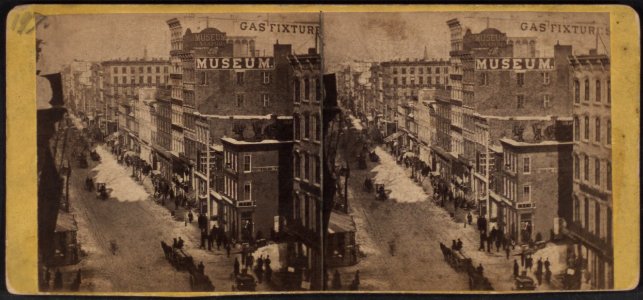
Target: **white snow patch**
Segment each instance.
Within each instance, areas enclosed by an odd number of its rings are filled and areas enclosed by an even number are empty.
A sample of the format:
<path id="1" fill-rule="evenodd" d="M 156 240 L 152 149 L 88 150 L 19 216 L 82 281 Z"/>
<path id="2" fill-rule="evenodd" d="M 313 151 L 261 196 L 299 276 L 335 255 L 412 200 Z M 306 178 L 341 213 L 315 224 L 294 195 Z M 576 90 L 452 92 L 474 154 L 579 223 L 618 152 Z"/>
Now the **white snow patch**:
<path id="1" fill-rule="evenodd" d="M 356 118 L 351 115 L 350 117 L 353 127 L 358 130 L 363 130 L 363 125 L 362 127 L 361 122 L 360 120 Z"/>
<path id="2" fill-rule="evenodd" d="M 94 181 L 99 182 L 106 183 L 107 188 L 110 189 L 110 197 L 116 198 L 119 202 L 129 202 L 146 200 L 149 196 L 149 195 L 142 186 L 131 178 L 131 172 L 119 164 L 117 162 L 113 156 L 101 146 L 97 146 L 96 150 L 101 157 L 101 162 L 92 170 L 97 172 Z"/>
<path id="3" fill-rule="evenodd" d="M 417 185 L 409 176 L 404 169 L 397 165 L 394 158 L 390 154 L 378 147 L 376 147 L 375 152 L 380 158 L 380 164 L 371 170 L 376 173 L 374 180 L 376 184 L 384 184 L 385 189 L 390 191 L 389 198 L 399 203 L 404 202 L 408 203 L 426 201 L 429 197 L 420 186 Z"/>
<path id="4" fill-rule="evenodd" d="M 265 259 L 269 254 L 271 262 L 270 266 L 271 266 L 272 270 L 279 270 L 283 266 L 287 265 L 286 258 L 287 244 L 283 243 L 278 244 L 270 244 L 266 246 L 261 247 L 254 251 L 253 256 L 255 258 L 255 262 L 261 255 Z M 281 252 L 285 255 L 280 255 Z"/>

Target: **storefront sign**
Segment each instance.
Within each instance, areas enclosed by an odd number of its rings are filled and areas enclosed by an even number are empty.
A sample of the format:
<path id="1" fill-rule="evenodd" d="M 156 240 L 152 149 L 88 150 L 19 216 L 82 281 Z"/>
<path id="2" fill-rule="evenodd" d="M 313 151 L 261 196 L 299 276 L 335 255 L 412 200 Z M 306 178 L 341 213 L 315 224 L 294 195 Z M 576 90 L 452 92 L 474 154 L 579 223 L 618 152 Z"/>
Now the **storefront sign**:
<path id="1" fill-rule="evenodd" d="M 231 69 L 239 70 L 254 69 L 274 69 L 274 57 L 247 57 L 243 58 L 239 57 L 201 57 L 195 59 L 196 67 L 197 70 L 208 70 Z"/>
<path id="2" fill-rule="evenodd" d="M 554 68 L 554 58 L 476 58 L 476 70 L 550 70 Z"/>
<path id="3" fill-rule="evenodd" d="M 245 31 L 262 32 L 279 33 L 302 34 L 308 34 L 313 35 L 319 33 L 319 25 L 295 24 L 270 23 L 266 22 L 248 22 L 244 21 L 239 23 L 239 29 Z"/>
<path id="4" fill-rule="evenodd" d="M 222 47 L 226 45 L 226 33 L 220 31 L 214 28 L 207 28 L 202 31 L 197 33 L 186 32 L 183 38 L 183 50 L 187 51 L 196 48 L 205 48 Z"/>

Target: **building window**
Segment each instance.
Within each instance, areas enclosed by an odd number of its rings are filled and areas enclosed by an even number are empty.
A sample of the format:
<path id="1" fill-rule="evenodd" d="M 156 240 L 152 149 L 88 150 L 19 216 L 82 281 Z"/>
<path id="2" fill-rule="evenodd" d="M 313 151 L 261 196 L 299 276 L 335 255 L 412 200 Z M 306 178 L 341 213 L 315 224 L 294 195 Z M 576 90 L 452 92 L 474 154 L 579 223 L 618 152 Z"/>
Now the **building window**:
<path id="1" fill-rule="evenodd" d="M 424 72 L 424 68 L 423 67 L 419 67 L 418 70 L 418 74 L 423 74 Z"/>
<path id="2" fill-rule="evenodd" d="M 156 66 L 156 73 L 160 73 L 160 66 Z"/>
<path id="3" fill-rule="evenodd" d="M 587 103 L 589 100 L 590 92 L 589 79 L 585 79 L 584 84 L 584 99 Z"/>
<path id="4" fill-rule="evenodd" d="M 611 81 L 609 78 L 607 81 L 607 103 L 610 104 L 611 104 Z"/>
<path id="5" fill-rule="evenodd" d="M 307 182 L 310 178 L 310 159 L 308 155 L 306 154 L 303 155 L 304 161 L 304 178 Z"/>
<path id="6" fill-rule="evenodd" d="M 244 72 L 236 72 L 236 81 L 237 85 L 243 85 L 244 83 Z"/>
<path id="7" fill-rule="evenodd" d="M 548 72 L 545 72 L 541 73 L 542 75 L 543 84 L 548 85 L 550 82 L 550 73 Z"/>
<path id="8" fill-rule="evenodd" d="M 393 84 L 396 85 L 398 84 L 398 82 L 397 78 L 393 78 Z"/>
<path id="9" fill-rule="evenodd" d="M 116 74 L 118 74 L 118 68 L 116 67 L 113 68 L 113 73 Z"/>
<path id="10" fill-rule="evenodd" d="M 118 84 L 118 77 L 116 76 L 115 75 L 113 79 L 114 83 L 114 84 Z"/>
<path id="11" fill-rule="evenodd" d="M 483 72 L 479 74 L 479 85 L 485 86 L 488 85 L 488 74 Z"/>
<path id="12" fill-rule="evenodd" d="M 422 85 L 423 85 L 423 77 L 420 76 L 418 79 L 419 80 L 419 84 Z"/>
<path id="13" fill-rule="evenodd" d="M 523 188 L 523 201 L 531 201 L 530 185 L 524 185 Z"/>
<path id="14" fill-rule="evenodd" d="M 406 81 L 406 77 L 402 77 L 402 85 L 406 85 L 407 84 Z"/>
<path id="15" fill-rule="evenodd" d="M 415 74 L 415 68 L 414 67 L 411 67 L 409 68 L 410 74 Z"/>
<path id="16" fill-rule="evenodd" d="M 406 68 L 402 68 L 402 70 L 401 68 L 402 74 L 406 74 Z"/>
<path id="17" fill-rule="evenodd" d="M 585 181 L 589 181 L 589 174 L 590 170 L 589 165 L 589 158 L 590 157 L 586 156 L 584 158 L 584 179 Z"/>
<path id="18" fill-rule="evenodd" d="M 270 96 L 267 94 L 262 94 L 263 106 L 264 107 L 268 107 L 270 103 Z"/>
<path id="19" fill-rule="evenodd" d="M 435 77 L 436 83 L 436 85 L 440 85 L 441 83 L 440 77 Z M 437 70 L 439 70 L 438 68 Z"/>
<path id="20" fill-rule="evenodd" d="M 515 74 L 517 75 L 517 85 L 520 87 L 524 85 L 524 73 L 519 73 Z"/>
<path id="21" fill-rule="evenodd" d="M 523 157 L 523 173 L 526 174 L 530 174 L 531 166 L 531 162 L 530 157 Z"/>
<path id="22" fill-rule="evenodd" d="M 147 78 L 147 82 L 148 84 L 152 84 L 152 76 L 148 76 Z"/>
<path id="23" fill-rule="evenodd" d="M 160 76 L 155 76 L 155 82 L 157 85 L 160 84 L 160 83 L 161 79 L 160 81 Z"/>
<path id="24" fill-rule="evenodd" d="M 577 78 L 576 80 L 575 78 L 574 83 L 574 102 L 576 103 L 580 103 L 580 84 Z"/>
<path id="25" fill-rule="evenodd" d="M 153 67 L 149 66 L 147 68 L 147 73 L 152 73 L 152 68 Z"/>
<path id="26" fill-rule="evenodd" d="M 127 77 L 126 76 L 122 76 L 122 84 L 126 85 L 127 83 Z"/>
<path id="27" fill-rule="evenodd" d="M 127 73 L 127 71 L 126 67 L 122 67 L 122 72 L 123 74 Z"/>
<path id="28" fill-rule="evenodd" d="M 139 69 L 139 73 L 143 73 L 144 71 L 144 67 L 140 66 Z"/>
<path id="29" fill-rule="evenodd" d="M 607 121 L 606 132 L 606 141 L 607 145 L 611 145 L 611 120 L 608 119 Z"/>
<path id="30" fill-rule="evenodd" d="M 293 90 L 294 96 L 293 94 L 294 101 L 295 103 L 299 103 L 301 98 L 301 84 L 299 80 L 297 79 L 296 78 L 293 82 L 294 87 Z"/>
<path id="31" fill-rule="evenodd" d="M 601 122 L 600 117 L 596 117 L 595 122 L 595 141 L 600 143 L 601 141 Z"/>
<path id="32" fill-rule="evenodd" d="M 611 163 L 612 162 L 608 161 L 606 163 L 606 182 L 607 190 L 610 191 L 612 190 L 612 172 Z"/>
<path id="33" fill-rule="evenodd" d="M 584 140 L 589 140 L 590 132 L 590 123 L 589 118 L 590 117 L 586 116 L 584 118 L 585 123 L 584 121 L 585 128 L 584 126 Z"/>
<path id="34" fill-rule="evenodd" d="M 296 140 L 300 140 L 300 134 L 301 128 L 300 119 L 300 115 L 294 115 L 293 121 L 294 131 L 294 139 Z"/>
<path id="35" fill-rule="evenodd" d="M 397 68 L 393 68 L 393 74 L 398 74 L 398 72 Z"/>
<path id="36" fill-rule="evenodd" d="M 577 223 L 580 221 L 580 206 L 579 199 L 575 196 L 574 195 L 573 204 L 574 205 L 573 212 L 573 220 L 576 224 Z"/>
<path id="37" fill-rule="evenodd" d="M 320 184 L 321 180 L 321 163 L 320 158 L 321 157 L 317 156 L 315 158 L 315 168 L 314 166 L 315 171 L 315 175 L 314 182 L 318 184 Z"/>
<path id="38" fill-rule="evenodd" d="M 580 180 L 580 164 L 578 155 L 574 154 L 573 158 L 574 160 L 574 178 L 578 180 L 579 178 Z"/>
<path id="39" fill-rule="evenodd" d="M 250 201 L 252 200 L 252 196 L 251 194 L 252 190 L 251 188 L 251 184 L 250 182 L 246 182 L 244 185 L 244 196 L 243 200 L 246 201 Z"/>
<path id="40" fill-rule="evenodd" d="M 427 74 L 432 74 L 432 70 L 431 67 L 427 67 Z"/>
<path id="41" fill-rule="evenodd" d="M 517 108 L 520 109 L 524 107 L 524 95 L 517 95 Z"/>
<path id="42" fill-rule="evenodd" d="M 314 137 L 316 142 L 321 140 L 321 124 L 320 117 L 317 113 L 314 117 L 314 121 L 315 135 Z"/>
<path id="43" fill-rule="evenodd" d="M 312 81 L 308 78 L 305 78 L 304 81 L 304 96 L 303 100 L 306 101 L 308 101 L 310 98 L 310 81 Z"/>
<path id="44" fill-rule="evenodd" d="M 164 73 L 167 73 L 168 71 L 168 66 L 164 66 Z"/>
<path id="45" fill-rule="evenodd" d="M 438 67 L 436 67 L 435 72 L 435 74 L 440 74 L 440 68 Z"/>
<path id="46" fill-rule="evenodd" d="M 309 139 L 310 137 L 310 119 L 311 119 L 309 115 L 304 115 L 304 127 L 303 131 L 304 135 L 303 134 L 304 139 Z"/>
<path id="47" fill-rule="evenodd" d="M 601 102 L 601 84 L 600 80 L 596 80 L 595 87 L 595 102 Z"/>
<path id="48" fill-rule="evenodd" d="M 549 94 L 544 94 L 543 97 L 543 108 L 549 108 L 550 106 L 550 101 L 551 103 L 550 96 Z"/>
<path id="49" fill-rule="evenodd" d="M 595 176 L 594 181 L 595 185 L 600 186 L 600 176 L 601 178 L 600 171 L 600 159 L 596 158 L 595 161 Z"/>
<path id="50" fill-rule="evenodd" d="M 294 156 L 294 177 L 296 178 L 300 178 L 301 176 L 301 161 L 299 153 L 295 153 Z"/>
<path id="51" fill-rule="evenodd" d="M 243 105 L 244 99 L 244 95 L 242 94 L 237 94 L 236 97 L 236 106 L 238 107 L 242 107 Z"/>
<path id="52" fill-rule="evenodd" d="M 144 76 L 139 76 L 139 84 L 144 84 Z"/>
<path id="53" fill-rule="evenodd" d="M 319 79 L 315 79 L 315 101 L 320 103 L 322 95 L 321 90 L 321 83 Z"/>
<path id="54" fill-rule="evenodd" d="M 245 155 L 244 158 L 244 162 L 243 171 L 247 173 L 247 172 L 251 172 L 251 155 Z"/>

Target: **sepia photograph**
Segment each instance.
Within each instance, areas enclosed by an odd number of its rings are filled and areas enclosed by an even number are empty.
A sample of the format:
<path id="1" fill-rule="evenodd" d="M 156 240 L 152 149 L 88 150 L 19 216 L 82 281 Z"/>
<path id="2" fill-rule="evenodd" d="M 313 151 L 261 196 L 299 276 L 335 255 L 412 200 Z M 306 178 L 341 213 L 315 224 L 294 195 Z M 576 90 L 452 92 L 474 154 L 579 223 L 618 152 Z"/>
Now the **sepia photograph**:
<path id="1" fill-rule="evenodd" d="M 333 138 L 337 148 L 333 159 L 336 193 L 323 195 L 334 199 L 331 224 L 351 224 L 328 239 L 325 261 L 333 268 L 332 290 L 355 289 L 381 291 L 441 291 L 584 290 L 613 288 L 610 48 L 609 13 L 461 12 L 419 13 L 325 13 L 323 19 L 325 72 L 336 73 L 339 112 L 334 115 Z"/>
<path id="2" fill-rule="evenodd" d="M 7 28 L 7 145 L 7 287 L 12 293 L 47 295 L 211 296 L 232 294 L 355 293 L 502 293 L 623 290 L 638 282 L 639 272 L 627 266 L 640 262 L 638 168 L 639 135 L 629 122 L 639 121 L 640 49 L 623 35 L 638 22 L 635 12 L 622 7 L 495 6 L 401 6 L 370 8 L 363 6 L 140 6 L 34 6 L 17 7 L 8 17 Z"/>
<path id="3" fill-rule="evenodd" d="M 38 167 L 39 175 L 38 224 L 40 291 L 140 292 L 221 291 L 267 291 L 319 289 L 320 219 L 314 215 L 320 208 L 320 151 L 321 131 L 319 29 L 319 14 L 121 15 L 62 15 L 46 17 L 37 29 L 38 65 Z M 301 86 L 291 84 L 299 79 Z"/>

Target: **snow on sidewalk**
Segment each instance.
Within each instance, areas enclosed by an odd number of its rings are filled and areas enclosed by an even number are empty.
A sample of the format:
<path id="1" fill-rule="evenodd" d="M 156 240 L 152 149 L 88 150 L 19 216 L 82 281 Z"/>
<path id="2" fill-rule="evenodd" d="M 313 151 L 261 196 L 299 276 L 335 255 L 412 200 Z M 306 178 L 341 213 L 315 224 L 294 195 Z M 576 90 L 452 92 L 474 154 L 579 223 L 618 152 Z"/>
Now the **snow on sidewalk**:
<path id="1" fill-rule="evenodd" d="M 384 184 L 385 189 L 391 191 L 389 198 L 399 203 L 408 203 L 426 201 L 429 197 L 420 186 L 419 186 L 408 176 L 403 168 L 398 165 L 395 160 L 390 154 L 383 150 L 378 146 L 375 150 L 376 154 L 380 157 L 380 164 L 379 164 L 371 170 L 376 173 L 374 179 L 375 183 L 380 184 Z"/>
<path id="2" fill-rule="evenodd" d="M 360 120 L 351 115 L 349 117 L 351 120 L 353 127 L 358 130 L 363 130 L 363 127 Z"/>
<path id="3" fill-rule="evenodd" d="M 106 183 L 108 189 L 111 189 L 110 197 L 116 198 L 119 202 L 129 202 L 146 200 L 149 196 L 149 195 L 142 186 L 131 178 L 131 172 L 126 168 L 119 164 L 111 153 L 106 150 L 101 146 L 96 147 L 96 149 L 101 158 L 101 162 L 92 170 L 97 172 L 94 181 L 97 182 Z"/>

